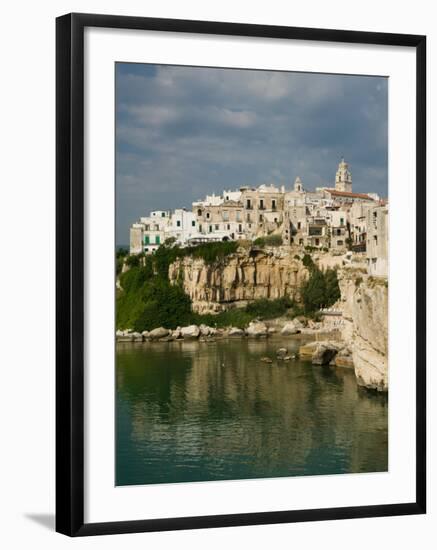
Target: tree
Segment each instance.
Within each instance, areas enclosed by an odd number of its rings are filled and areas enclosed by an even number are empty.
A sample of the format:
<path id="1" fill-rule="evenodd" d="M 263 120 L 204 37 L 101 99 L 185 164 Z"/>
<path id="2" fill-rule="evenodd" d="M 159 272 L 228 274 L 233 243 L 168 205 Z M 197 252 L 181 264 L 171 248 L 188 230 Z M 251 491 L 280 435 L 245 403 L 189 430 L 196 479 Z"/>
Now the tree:
<path id="1" fill-rule="evenodd" d="M 304 283 L 301 291 L 301 295 L 303 300 L 304 306 L 306 312 L 313 312 L 324 306 L 326 291 L 325 279 L 323 273 L 318 269 L 313 269 L 308 280 Z"/>

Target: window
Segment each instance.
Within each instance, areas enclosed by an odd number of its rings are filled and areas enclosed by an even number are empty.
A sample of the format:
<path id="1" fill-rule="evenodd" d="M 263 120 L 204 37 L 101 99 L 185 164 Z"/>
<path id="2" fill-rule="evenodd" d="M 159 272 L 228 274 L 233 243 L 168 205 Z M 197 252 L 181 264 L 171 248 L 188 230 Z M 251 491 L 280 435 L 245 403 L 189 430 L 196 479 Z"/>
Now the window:
<path id="1" fill-rule="evenodd" d="M 226 228 L 227 226 L 227 230 L 230 230 L 230 224 L 227 224 Z"/>
<path id="2" fill-rule="evenodd" d="M 274 199 L 272 199 L 272 209 L 275 210 L 276 208 L 276 200 Z"/>
<path id="3" fill-rule="evenodd" d="M 165 212 L 162 212 L 161 215 L 161 217 L 165 217 Z"/>
<path id="4" fill-rule="evenodd" d="M 239 223 L 238 228 L 239 233 L 242 233 L 242 224 L 240 224 Z"/>
<path id="5" fill-rule="evenodd" d="M 250 213 L 247 213 L 246 220 L 247 222 L 251 222 L 251 217 Z"/>
<path id="6" fill-rule="evenodd" d="M 222 212 L 223 220 L 225 220 L 225 221 L 229 219 L 229 213 L 228 211 L 224 211 Z"/>
<path id="7" fill-rule="evenodd" d="M 338 246 L 342 246 L 343 245 L 343 241 L 342 240 L 338 240 L 337 243 Z"/>
<path id="8" fill-rule="evenodd" d="M 278 223 L 276 222 L 278 222 L 278 218 L 276 216 L 274 219 L 274 222 Z"/>
<path id="9" fill-rule="evenodd" d="M 196 223 L 195 220 L 192 220 L 191 224 L 193 228 L 194 226 L 195 228 Z"/>
<path id="10" fill-rule="evenodd" d="M 144 244 L 148 244 L 146 245 L 150 244 L 150 237 L 149 235 L 145 235 L 144 238 Z"/>
<path id="11" fill-rule="evenodd" d="M 264 208 L 264 201 L 262 198 L 259 203 L 259 207 L 262 211 Z"/>
<path id="12" fill-rule="evenodd" d="M 251 205 L 251 201 L 252 200 L 248 199 L 246 201 L 246 207 L 247 209 L 251 209 L 252 208 Z"/>
<path id="13" fill-rule="evenodd" d="M 377 245 L 378 243 L 378 239 L 377 235 L 374 235 L 374 244 Z"/>
<path id="14" fill-rule="evenodd" d="M 297 225 L 297 229 L 300 230 L 301 228 L 301 222 L 298 222 Z"/>
<path id="15" fill-rule="evenodd" d="M 263 218 L 261 213 L 259 216 L 259 221 L 262 222 Z"/>
<path id="16" fill-rule="evenodd" d="M 181 227 L 181 221 L 179 220 L 178 219 L 176 223 L 177 227 Z"/>
<path id="17" fill-rule="evenodd" d="M 226 201 L 229 201 L 229 196 L 226 196 Z"/>
<path id="18" fill-rule="evenodd" d="M 209 231 L 211 234 L 212 230 L 212 225 L 209 225 Z"/>
<path id="19" fill-rule="evenodd" d="M 160 243 L 160 237 L 161 236 L 157 235 L 155 237 L 155 243 L 159 245 Z"/>
<path id="20" fill-rule="evenodd" d="M 202 215 L 202 210 L 200 209 L 197 210 L 197 215 L 200 216 Z"/>
<path id="21" fill-rule="evenodd" d="M 150 230 L 150 225 L 148 224 L 146 225 L 145 226 L 145 230 L 148 231 Z"/>
<path id="22" fill-rule="evenodd" d="M 315 245 L 318 246 L 319 246 L 320 242 L 318 238 L 316 238 L 315 241 Z"/>
<path id="23" fill-rule="evenodd" d="M 202 226 L 200 223 L 199 228 L 199 232 L 202 232 Z"/>
<path id="24" fill-rule="evenodd" d="M 242 212 L 238 211 L 236 213 L 236 220 L 239 221 L 241 220 L 241 213 Z"/>
<path id="25" fill-rule="evenodd" d="M 343 226 L 344 224 L 344 218 L 340 218 L 340 225 Z"/>
<path id="26" fill-rule="evenodd" d="M 215 230 L 217 230 L 218 232 L 219 228 L 219 224 L 215 224 Z"/>

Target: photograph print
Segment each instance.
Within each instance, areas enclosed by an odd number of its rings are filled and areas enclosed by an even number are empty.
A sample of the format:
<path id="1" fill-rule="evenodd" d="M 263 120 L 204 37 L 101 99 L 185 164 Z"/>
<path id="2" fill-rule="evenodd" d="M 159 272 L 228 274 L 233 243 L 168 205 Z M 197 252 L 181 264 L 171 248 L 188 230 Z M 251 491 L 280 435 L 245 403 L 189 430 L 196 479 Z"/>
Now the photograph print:
<path id="1" fill-rule="evenodd" d="M 389 217 L 388 184 L 388 81 L 386 77 L 147 64 L 117 62 L 115 66 L 116 239 L 115 243 L 116 341 L 115 482 L 117 486 L 323 475 L 357 474 L 388 471 L 388 302 L 389 282 L 388 239 Z"/>

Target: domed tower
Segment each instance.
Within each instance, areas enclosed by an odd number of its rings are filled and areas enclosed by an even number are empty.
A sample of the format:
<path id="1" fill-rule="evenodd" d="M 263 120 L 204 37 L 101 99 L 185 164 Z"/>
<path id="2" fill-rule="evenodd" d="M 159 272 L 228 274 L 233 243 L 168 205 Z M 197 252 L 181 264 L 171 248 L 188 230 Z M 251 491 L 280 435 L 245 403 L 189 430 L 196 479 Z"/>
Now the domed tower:
<path id="1" fill-rule="evenodd" d="M 304 191 L 302 182 L 299 176 L 295 179 L 294 186 L 294 191 L 297 192 L 302 192 Z"/>
<path id="2" fill-rule="evenodd" d="M 337 191 L 341 191 L 352 192 L 352 178 L 348 163 L 345 162 L 344 158 L 342 158 L 340 164 L 339 162 L 337 173 L 336 171 L 335 188 Z"/>

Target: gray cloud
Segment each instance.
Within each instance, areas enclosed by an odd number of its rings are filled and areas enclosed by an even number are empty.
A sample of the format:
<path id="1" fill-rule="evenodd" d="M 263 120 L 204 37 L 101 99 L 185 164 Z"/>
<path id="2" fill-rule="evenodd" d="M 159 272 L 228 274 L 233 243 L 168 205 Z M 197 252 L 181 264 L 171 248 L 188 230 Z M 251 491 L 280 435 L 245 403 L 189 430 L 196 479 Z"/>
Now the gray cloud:
<path id="1" fill-rule="evenodd" d="M 348 76 L 244 70 L 126 64 L 117 64 L 116 144 L 117 244 L 127 244 L 129 225 L 139 217 L 154 209 L 190 207 L 191 202 L 213 191 L 219 192 L 224 188 L 235 188 L 245 184 L 257 185 L 267 182 L 291 184 L 299 174 L 307 188 L 332 184 L 339 157 L 343 154 L 351 166 L 355 190 L 387 194 L 387 80 L 379 77 Z"/>

